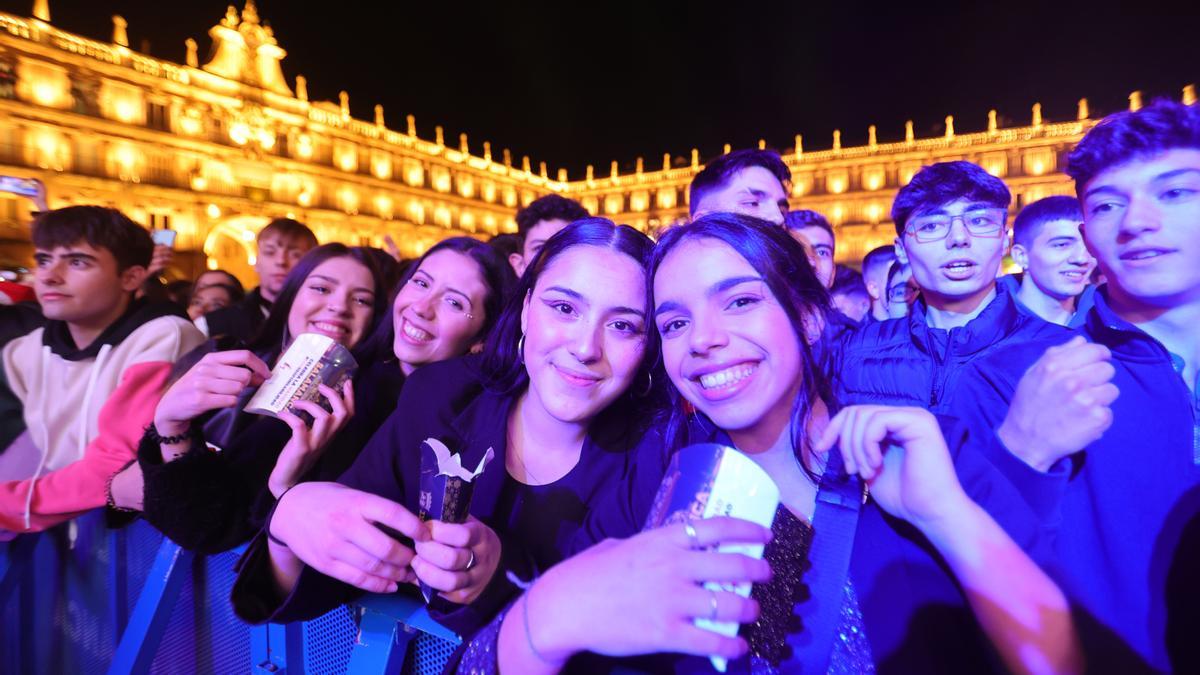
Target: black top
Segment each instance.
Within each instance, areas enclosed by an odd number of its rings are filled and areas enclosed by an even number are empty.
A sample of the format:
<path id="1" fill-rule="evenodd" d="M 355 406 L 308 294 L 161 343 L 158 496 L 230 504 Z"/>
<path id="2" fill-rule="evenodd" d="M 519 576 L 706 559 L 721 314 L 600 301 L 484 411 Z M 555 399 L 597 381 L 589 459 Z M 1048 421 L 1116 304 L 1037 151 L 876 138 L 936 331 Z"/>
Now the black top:
<path id="1" fill-rule="evenodd" d="M 229 336 L 248 343 L 254 339 L 264 322 L 271 308 L 271 302 L 262 297 L 261 287 L 255 287 L 239 303 L 213 311 L 205 315 L 209 337 Z"/>
<path id="2" fill-rule="evenodd" d="M 437 596 L 429 607 L 434 618 L 461 635 L 470 635 L 490 620 L 519 590 L 506 579 L 506 570 L 524 580 L 567 556 L 584 517 L 594 505 L 607 500 L 616 486 L 629 480 L 638 442 L 658 444 L 657 438 L 641 437 L 632 427 L 593 429 L 586 438 L 579 464 L 562 479 L 546 486 L 528 486 L 511 479 L 505 467 L 508 416 L 518 394 L 501 394 L 485 389 L 476 356 L 432 364 L 411 375 L 395 411 L 339 482 L 392 500 L 417 513 L 421 441 L 434 436 L 461 455 L 464 466 L 474 468 L 490 447 L 496 452 L 491 464 L 476 481 L 470 513 L 494 529 L 503 543 L 499 569 L 480 598 L 468 606 L 454 605 Z M 245 553 L 233 594 L 235 612 L 246 621 L 281 623 L 314 618 L 360 595 L 361 591 L 305 567 L 292 593 L 282 601 L 271 592 L 273 585 L 264 535 L 255 538 Z"/>
<path id="3" fill-rule="evenodd" d="M 282 449 L 291 438 L 290 428 L 278 419 L 241 411 L 256 389 L 246 389 L 235 406 L 202 417 L 203 441 L 195 440 L 186 455 L 164 464 L 159 445 L 144 435 L 138 449 L 138 460 L 144 474 L 144 518 L 183 548 L 208 553 L 229 550 L 251 539 L 261 528 L 275 501 L 266 484 Z M 379 362 L 356 373 L 353 381 L 356 405 L 355 414 L 334 437 L 302 481 L 333 480 L 344 472 L 394 408 L 404 379 L 397 362 Z M 213 340 L 196 349 L 212 351 Z M 206 443 L 221 448 L 213 451 Z M 187 355 L 187 363 L 196 360 Z"/>

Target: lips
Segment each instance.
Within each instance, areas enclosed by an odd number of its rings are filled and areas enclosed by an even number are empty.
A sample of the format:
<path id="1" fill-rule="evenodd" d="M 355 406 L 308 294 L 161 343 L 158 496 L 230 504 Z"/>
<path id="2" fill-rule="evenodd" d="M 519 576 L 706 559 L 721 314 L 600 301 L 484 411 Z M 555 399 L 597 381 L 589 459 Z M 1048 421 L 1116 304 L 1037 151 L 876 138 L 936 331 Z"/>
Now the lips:
<path id="1" fill-rule="evenodd" d="M 435 336 L 428 331 L 416 326 L 407 320 L 402 318 L 401 322 L 400 331 L 401 335 L 409 342 L 413 344 L 424 344 L 433 340 Z"/>
<path id="2" fill-rule="evenodd" d="M 1142 247 L 1140 248 L 1130 249 L 1120 254 L 1120 259 L 1127 262 L 1136 262 L 1150 261 L 1175 252 L 1173 249 L 1154 247 Z"/>
<path id="3" fill-rule="evenodd" d="M 949 278 L 956 280 L 966 279 L 974 276 L 979 265 L 975 262 L 970 260 L 953 260 L 942 265 L 943 274 Z"/>
<path id="4" fill-rule="evenodd" d="M 314 332 L 325 335 L 336 340 L 340 340 L 346 337 L 350 334 L 349 326 L 344 323 L 335 321 L 314 321 L 309 323 L 310 329 Z"/>
<path id="5" fill-rule="evenodd" d="M 698 386 L 700 395 L 710 402 L 715 402 L 731 398 L 742 392 L 752 381 L 760 366 L 760 361 L 743 361 L 731 364 L 723 364 L 707 368 L 700 369 L 687 378 Z"/>
<path id="6" fill-rule="evenodd" d="M 552 363 L 552 366 L 562 379 L 573 386 L 580 387 L 589 387 L 599 382 L 601 378 L 591 373 L 583 372 L 565 368 Z"/>
<path id="7" fill-rule="evenodd" d="M 1085 270 L 1066 270 L 1059 273 L 1071 281 L 1081 281 L 1087 279 L 1087 274 Z"/>
<path id="8" fill-rule="evenodd" d="M 70 296 L 60 293 L 45 293 L 40 296 L 39 299 L 40 302 L 48 302 L 61 300 L 65 299 Z"/>

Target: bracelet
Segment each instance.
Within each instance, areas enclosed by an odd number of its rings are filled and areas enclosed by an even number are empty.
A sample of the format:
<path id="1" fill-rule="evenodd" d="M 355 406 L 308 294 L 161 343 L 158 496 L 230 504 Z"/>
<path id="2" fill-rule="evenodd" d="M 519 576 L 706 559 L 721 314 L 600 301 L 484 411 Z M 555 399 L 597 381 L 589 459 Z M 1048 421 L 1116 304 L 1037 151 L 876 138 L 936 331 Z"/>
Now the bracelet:
<path id="1" fill-rule="evenodd" d="M 172 445 L 180 443 L 191 438 L 197 438 L 201 435 L 191 424 L 183 433 L 171 436 L 161 436 L 153 422 L 146 428 L 146 433 L 151 441 L 159 445 Z"/>
<path id="2" fill-rule="evenodd" d="M 522 613 L 523 617 L 524 631 L 528 647 L 532 654 L 541 662 L 551 665 L 561 665 L 545 657 L 535 646 L 533 642 L 529 616 L 530 612 L 532 584 L 525 590 L 525 601 Z"/>
<path id="3" fill-rule="evenodd" d="M 112 484 L 116 476 L 127 469 L 135 463 L 136 459 L 129 461 L 121 467 L 118 471 L 113 473 L 106 480 L 105 485 L 106 507 L 115 511 L 125 513 L 138 513 L 137 509 L 122 507 L 116 505 L 112 494 Z"/>
<path id="4" fill-rule="evenodd" d="M 287 488 L 276 500 L 267 516 L 264 529 L 266 537 L 272 542 L 285 548 L 289 548 L 287 543 L 274 535 L 271 531 L 271 525 L 278 505 L 290 490 L 300 483 L 297 483 Z"/>

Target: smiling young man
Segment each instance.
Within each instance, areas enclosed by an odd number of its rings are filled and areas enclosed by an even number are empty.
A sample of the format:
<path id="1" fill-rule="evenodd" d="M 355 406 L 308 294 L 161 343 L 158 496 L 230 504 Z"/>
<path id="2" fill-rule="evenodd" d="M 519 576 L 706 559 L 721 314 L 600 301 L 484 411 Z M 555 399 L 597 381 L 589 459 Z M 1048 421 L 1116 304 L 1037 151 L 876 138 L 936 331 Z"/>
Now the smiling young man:
<path id="1" fill-rule="evenodd" d="M 174 361 L 201 342 L 202 336 L 173 304 L 134 301 L 134 294 L 146 275 L 153 245 L 148 232 L 114 209 L 91 206 L 75 206 L 42 213 L 32 224 L 32 238 L 36 251 L 35 290 L 47 321 L 45 326 L 7 344 L 0 356 L 0 534 L 39 531 L 106 503 L 106 481 L 134 459 L 135 449 L 152 415 Z"/>
<path id="2" fill-rule="evenodd" d="M 780 225 L 784 224 L 784 217 L 788 210 L 788 189 L 791 183 L 791 172 L 776 152 L 769 150 L 743 149 L 723 155 L 712 161 L 692 179 L 689 189 L 689 212 L 692 220 L 713 212 L 737 213 L 755 217 Z"/>
<path id="3" fill-rule="evenodd" d="M 1018 284 L 1014 277 L 1002 277 L 1002 281 L 1014 292 L 1021 307 L 1051 323 L 1074 327 L 1081 325 L 1091 305 L 1095 287 L 1089 283 L 1096 261 L 1086 249 L 1080 229 L 1084 219 L 1077 198 L 1066 196 L 1052 196 L 1034 202 L 1023 208 L 1014 221 L 1012 257 L 1025 273 Z"/>
<path id="4" fill-rule="evenodd" d="M 1012 196 L 1003 182 L 972 163 L 957 160 L 924 167 L 898 194 L 891 210 L 897 233 L 895 245 L 898 265 L 908 265 L 921 294 L 906 317 L 867 324 L 843 342 L 840 357 L 839 401 L 843 404 L 870 403 L 919 406 L 938 413 L 949 412 L 961 375 L 971 362 L 994 351 L 1016 345 L 1033 345 L 1032 349 L 996 367 L 1017 369 L 1018 376 L 1047 347 L 1068 340 L 1067 331 L 1020 311 L 1010 291 L 997 287 L 996 275 L 1008 245 L 1007 210 Z M 1003 415 L 1004 399 L 997 401 L 996 419 Z"/>
<path id="5" fill-rule="evenodd" d="M 1200 623 L 1198 569 L 1200 552 L 1200 107 L 1161 101 L 1138 111 L 1113 114 L 1089 131 L 1070 155 L 1068 168 L 1083 207 L 1083 239 L 1106 277 L 1084 322 L 1083 333 L 1094 343 L 1049 353 L 1020 383 L 1020 391 L 997 435 L 1023 465 L 995 458 L 1039 512 L 1054 540 L 1052 565 L 1069 597 L 1078 607 L 1089 664 L 1113 672 L 1197 672 L 1200 658 L 1193 627 Z M 1070 409 L 1048 405 L 1038 395 L 1059 392 L 1070 396 Z M 1071 438 L 1091 440 L 1080 453 Z"/>
<path id="6" fill-rule="evenodd" d="M 248 342 L 265 320 L 292 267 L 310 250 L 319 245 L 316 236 L 306 225 L 288 218 L 279 218 L 271 221 L 258 233 L 256 243 L 255 270 L 259 278 L 259 286 L 247 293 L 238 304 L 218 310 L 197 319 L 196 324 L 206 335 L 214 337 L 228 335 Z"/>

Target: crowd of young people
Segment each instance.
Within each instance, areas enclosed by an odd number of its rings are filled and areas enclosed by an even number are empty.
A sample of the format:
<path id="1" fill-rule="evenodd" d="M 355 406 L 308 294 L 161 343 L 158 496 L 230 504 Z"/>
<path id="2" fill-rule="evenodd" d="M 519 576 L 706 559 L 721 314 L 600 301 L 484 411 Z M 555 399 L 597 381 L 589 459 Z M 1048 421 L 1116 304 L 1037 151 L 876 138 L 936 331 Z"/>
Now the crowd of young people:
<path id="1" fill-rule="evenodd" d="M 465 639 L 450 666 L 462 672 L 710 672 L 718 655 L 736 672 L 1043 672 L 1192 670 L 1200 659 L 1189 634 L 1197 590 L 1190 571 L 1200 549 L 1200 108 L 1159 102 L 1107 118 L 1090 131 L 1067 158 L 1078 197 L 1052 196 L 1015 209 L 1006 183 L 966 160 L 933 164 L 916 173 L 894 200 L 895 243 L 867 253 L 860 274 L 835 267 L 836 231 L 819 213 L 789 208 L 790 170 L 771 150 L 744 150 L 720 156 L 696 175 L 689 192 L 690 220 L 649 237 L 552 194 L 520 210 L 516 239 L 447 239 L 404 267 L 379 250 L 324 244 L 294 220 L 274 220 L 257 237 L 259 286 L 248 293 L 228 273 L 205 273 L 192 285 L 190 310 L 136 295 L 153 264 L 149 233 L 110 208 L 71 207 L 43 213 L 33 223 L 36 293 L 46 325 L 5 341 L 0 398 L 0 533 L 6 538 L 55 526 L 91 508 L 108 507 L 115 527 L 139 515 L 186 548 L 212 553 L 248 543 L 232 598 L 236 612 L 249 622 L 309 620 L 363 593 L 415 593 L 418 581 L 434 590 L 429 611 Z M 733 446 L 767 471 L 782 501 L 769 528 L 724 516 L 642 530 L 674 453 L 700 441 Z M 322 333 L 350 349 L 359 367 L 345 387 L 272 419 L 244 412 L 246 402 L 296 335 Z M 473 468 L 489 452 L 496 458 L 476 481 L 468 520 L 460 524 L 419 520 L 420 445 L 439 438 Z M 697 618 L 741 623 L 732 638 L 696 626 Z M 753 583 L 751 596 L 707 589 L 702 582 Z M 762 559 L 722 550 L 721 544 L 765 544 Z M 1001 277 L 1006 254 L 1022 272 Z"/>

